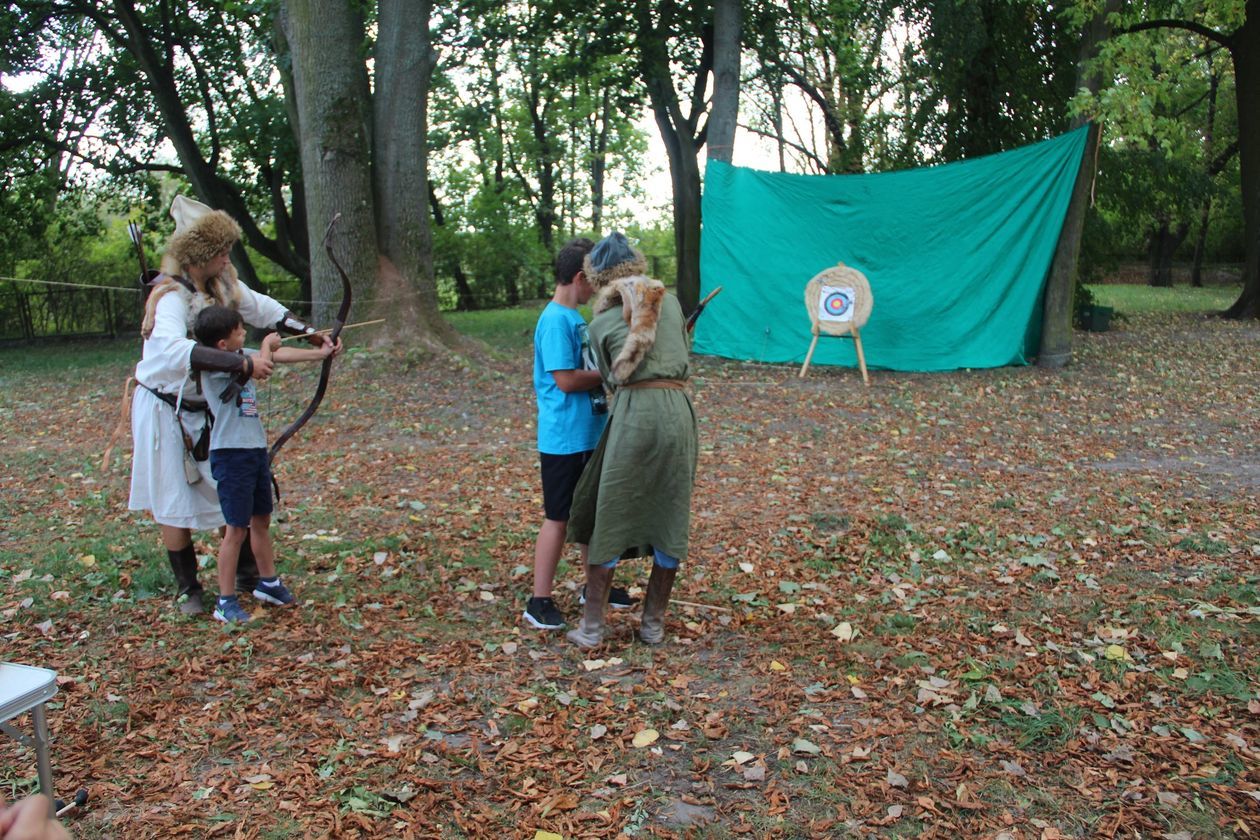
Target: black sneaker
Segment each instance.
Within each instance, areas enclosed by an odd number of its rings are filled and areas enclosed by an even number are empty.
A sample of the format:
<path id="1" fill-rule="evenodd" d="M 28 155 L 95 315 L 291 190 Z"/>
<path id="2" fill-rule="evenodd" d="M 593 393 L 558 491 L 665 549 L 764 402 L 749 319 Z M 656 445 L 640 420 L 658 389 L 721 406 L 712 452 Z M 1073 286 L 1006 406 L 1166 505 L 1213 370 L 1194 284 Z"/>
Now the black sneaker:
<path id="1" fill-rule="evenodd" d="M 610 588 L 609 600 L 608 605 L 614 609 L 629 609 L 633 607 L 638 603 L 638 599 L 631 596 L 626 588 L 618 587 L 614 586 Z M 583 605 L 586 603 L 585 592 L 585 586 L 583 586 L 579 598 L 579 603 Z"/>
<path id="2" fill-rule="evenodd" d="M 544 629 L 548 630 L 561 628 L 565 626 L 564 616 L 557 608 L 552 598 L 531 597 L 523 614 L 524 620 L 537 629 Z"/>

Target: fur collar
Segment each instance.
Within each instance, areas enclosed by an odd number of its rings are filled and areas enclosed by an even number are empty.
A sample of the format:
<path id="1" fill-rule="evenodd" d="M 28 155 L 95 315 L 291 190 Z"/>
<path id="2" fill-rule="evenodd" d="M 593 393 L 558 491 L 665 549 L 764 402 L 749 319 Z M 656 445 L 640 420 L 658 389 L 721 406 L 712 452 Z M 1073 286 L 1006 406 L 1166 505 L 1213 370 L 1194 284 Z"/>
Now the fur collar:
<path id="1" fill-rule="evenodd" d="M 662 304 L 666 291 L 664 286 L 658 281 L 639 274 L 605 279 L 606 285 L 602 288 L 593 304 L 593 313 L 597 315 L 618 305 L 623 307 L 623 318 L 629 327 L 629 335 L 617 358 L 612 361 L 612 380 L 615 385 L 625 384 L 630 378 L 654 345 Z M 618 265 L 614 271 L 623 267 Z"/>
<path id="2" fill-rule="evenodd" d="M 223 273 L 211 281 L 206 289 L 191 290 L 169 275 L 152 290 L 146 304 L 141 333 L 145 340 L 150 338 L 154 329 L 157 305 L 161 298 L 170 293 L 177 293 L 184 302 L 186 315 L 186 334 L 191 337 L 198 314 L 209 305 L 218 304 L 239 310 L 242 299 L 239 280 L 233 266 L 229 264 Z M 164 271 L 167 265 L 163 262 Z"/>

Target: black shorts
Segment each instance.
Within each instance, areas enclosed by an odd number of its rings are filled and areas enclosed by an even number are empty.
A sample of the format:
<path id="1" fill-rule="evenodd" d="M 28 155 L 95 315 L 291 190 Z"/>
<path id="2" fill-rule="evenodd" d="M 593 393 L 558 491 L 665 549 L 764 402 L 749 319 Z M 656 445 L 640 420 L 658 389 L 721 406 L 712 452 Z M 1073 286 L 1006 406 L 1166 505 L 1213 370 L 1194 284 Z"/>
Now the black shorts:
<path id="1" fill-rule="evenodd" d="M 584 468 L 594 450 L 564 455 L 554 455 L 540 452 L 540 461 L 545 513 L 546 519 L 557 521 L 568 521 L 574 491 Z"/>

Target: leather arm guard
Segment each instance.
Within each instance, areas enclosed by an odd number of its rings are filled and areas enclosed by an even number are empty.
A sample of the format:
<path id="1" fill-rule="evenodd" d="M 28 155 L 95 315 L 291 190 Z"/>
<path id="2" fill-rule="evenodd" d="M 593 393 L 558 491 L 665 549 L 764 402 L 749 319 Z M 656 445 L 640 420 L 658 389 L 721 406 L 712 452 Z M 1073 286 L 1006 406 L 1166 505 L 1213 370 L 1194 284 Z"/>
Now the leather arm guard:
<path id="1" fill-rule="evenodd" d="M 246 383 L 252 374 L 254 367 L 253 360 L 249 356 L 196 344 L 192 350 L 190 360 L 193 371 L 216 371 L 236 374 L 219 396 L 220 400 L 227 402 L 234 399 L 239 400 L 242 385 Z"/>
<path id="2" fill-rule="evenodd" d="M 311 335 L 317 332 L 315 328 L 307 324 L 301 320 L 291 312 L 286 310 L 283 316 L 275 325 L 275 329 L 279 332 L 289 335 Z"/>
<path id="3" fill-rule="evenodd" d="M 198 344 L 192 348 L 190 360 L 191 366 L 194 371 L 214 371 L 236 373 L 247 373 L 252 372 L 252 361 L 247 356 Z"/>

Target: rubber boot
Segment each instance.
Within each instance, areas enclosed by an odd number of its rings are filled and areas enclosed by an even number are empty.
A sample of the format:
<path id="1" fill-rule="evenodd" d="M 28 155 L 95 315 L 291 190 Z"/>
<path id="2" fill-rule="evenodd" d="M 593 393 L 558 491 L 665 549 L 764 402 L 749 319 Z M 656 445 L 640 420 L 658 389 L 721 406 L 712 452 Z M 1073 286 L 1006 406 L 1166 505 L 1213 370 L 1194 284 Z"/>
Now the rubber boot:
<path id="1" fill-rule="evenodd" d="M 177 585 L 176 601 L 182 614 L 191 616 L 201 613 L 204 609 L 202 601 L 203 590 L 197 578 L 197 557 L 194 547 L 191 544 L 177 551 L 168 550 L 168 557 Z"/>
<path id="2" fill-rule="evenodd" d="M 567 634 L 567 638 L 576 645 L 587 649 L 596 647 L 603 642 L 606 605 L 615 568 L 596 565 L 587 565 L 586 591 L 586 599 L 583 610 L 583 615 L 578 627 Z"/>
<path id="3" fill-rule="evenodd" d="M 665 637 L 665 613 L 678 569 L 667 569 L 654 563 L 644 598 L 644 606 L 639 634 L 642 641 L 647 644 L 654 645 L 662 643 Z"/>
<path id="4" fill-rule="evenodd" d="M 257 586 L 259 578 L 257 563 L 252 550 L 249 531 L 247 530 L 246 538 L 242 544 L 238 560 L 235 579 L 235 592 L 240 596 L 251 594 Z"/>

